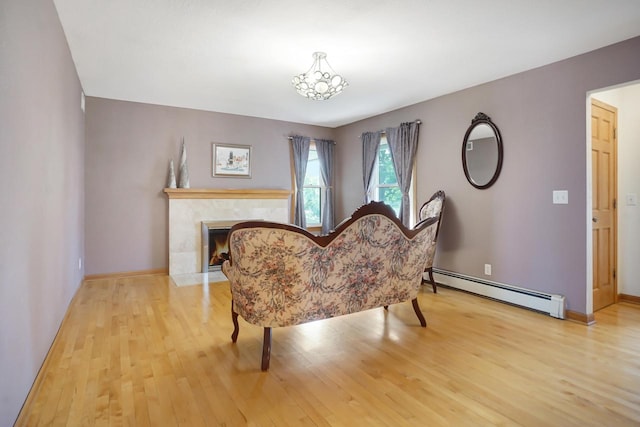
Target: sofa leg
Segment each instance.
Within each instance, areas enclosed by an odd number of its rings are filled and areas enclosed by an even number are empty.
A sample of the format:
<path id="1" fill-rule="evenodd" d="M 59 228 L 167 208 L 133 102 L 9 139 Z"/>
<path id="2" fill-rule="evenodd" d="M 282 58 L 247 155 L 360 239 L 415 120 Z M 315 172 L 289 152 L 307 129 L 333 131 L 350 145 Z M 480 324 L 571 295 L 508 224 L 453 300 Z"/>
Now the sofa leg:
<path id="1" fill-rule="evenodd" d="M 238 313 L 235 312 L 233 308 L 233 300 L 231 303 L 231 309 L 232 319 L 234 327 L 234 330 L 231 336 L 232 342 L 236 343 L 238 335 L 239 331 L 238 317 Z"/>
<path id="2" fill-rule="evenodd" d="M 262 357 L 261 370 L 266 372 L 269 368 L 270 359 L 271 345 L 271 327 L 264 327 L 263 348 Z"/>
<path id="3" fill-rule="evenodd" d="M 433 293 L 437 293 L 437 289 L 435 280 L 434 280 L 432 268 L 429 268 L 428 271 L 429 276 L 431 284 L 432 284 Z"/>
<path id="4" fill-rule="evenodd" d="M 421 311 L 416 297 L 412 300 L 412 304 L 415 312 L 419 320 L 422 327 L 426 327 L 426 321 Z"/>

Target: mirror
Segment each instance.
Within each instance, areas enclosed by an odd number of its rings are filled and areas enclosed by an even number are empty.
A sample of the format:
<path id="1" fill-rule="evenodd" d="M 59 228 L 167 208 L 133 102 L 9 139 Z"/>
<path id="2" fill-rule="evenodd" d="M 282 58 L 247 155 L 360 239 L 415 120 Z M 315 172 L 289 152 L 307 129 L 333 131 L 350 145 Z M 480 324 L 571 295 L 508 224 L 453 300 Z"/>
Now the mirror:
<path id="1" fill-rule="evenodd" d="M 497 179 L 500 173 L 503 159 L 503 150 L 501 136 L 497 127 L 488 116 L 480 111 L 473 120 L 464 137 L 462 148 L 462 162 L 465 175 L 470 184 L 476 188 L 481 189 L 489 188 Z"/>

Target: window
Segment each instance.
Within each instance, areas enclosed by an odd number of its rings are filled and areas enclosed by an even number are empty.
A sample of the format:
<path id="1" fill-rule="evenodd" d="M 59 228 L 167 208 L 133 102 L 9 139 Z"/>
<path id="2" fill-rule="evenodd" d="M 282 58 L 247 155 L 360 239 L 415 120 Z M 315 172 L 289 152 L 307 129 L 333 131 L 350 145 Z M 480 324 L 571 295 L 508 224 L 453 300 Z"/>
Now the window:
<path id="1" fill-rule="evenodd" d="M 311 141 L 303 190 L 304 200 L 305 215 L 307 227 L 316 227 L 321 225 L 321 215 L 323 203 L 324 191 L 325 186 L 321 175 L 319 161 L 316 148 L 315 143 Z"/>
<path id="2" fill-rule="evenodd" d="M 381 138 L 377 156 L 372 175 L 372 200 L 381 201 L 391 206 L 394 210 L 397 216 L 399 216 L 402 199 L 402 195 L 397 180 L 389 146 L 384 134 Z M 411 208 L 411 217 L 413 222 L 413 205 L 414 201 L 413 192 L 414 187 L 413 185 L 414 179 L 412 179 L 411 188 L 409 192 Z"/>

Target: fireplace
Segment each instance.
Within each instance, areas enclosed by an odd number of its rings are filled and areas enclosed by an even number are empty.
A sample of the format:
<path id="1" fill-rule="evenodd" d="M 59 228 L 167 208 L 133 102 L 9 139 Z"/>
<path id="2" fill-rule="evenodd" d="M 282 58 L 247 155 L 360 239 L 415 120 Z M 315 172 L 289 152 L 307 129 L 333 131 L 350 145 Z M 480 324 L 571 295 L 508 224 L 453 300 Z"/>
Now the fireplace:
<path id="1" fill-rule="evenodd" d="M 241 221 L 202 221 L 202 273 L 213 271 L 220 271 L 223 263 L 228 257 L 229 250 L 227 244 L 228 233 L 231 227 Z"/>
<path id="2" fill-rule="evenodd" d="M 208 226 L 206 234 L 202 233 L 202 222 L 209 222 L 213 228 L 229 228 L 236 223 L 251 218 L 260 218 L 265 220 L 285 223 L 289 222 L 290 190 L 268 189 L 168 189 L 163 190 L 169 199 L 169 274 L 175 280 L 191 275 L 207 273 L 210 259 L 208 245 Z"/>

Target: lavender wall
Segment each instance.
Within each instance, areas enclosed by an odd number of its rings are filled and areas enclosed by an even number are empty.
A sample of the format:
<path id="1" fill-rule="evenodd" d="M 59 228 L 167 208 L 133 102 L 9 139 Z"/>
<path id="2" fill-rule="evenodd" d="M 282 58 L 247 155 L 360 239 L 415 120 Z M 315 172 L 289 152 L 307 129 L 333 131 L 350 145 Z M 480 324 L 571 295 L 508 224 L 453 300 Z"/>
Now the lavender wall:
<path id="1" fill-rule="evenodd" d="M 177 170 L 180 152 L 180 141 L 183 136 L 186 144 L 191 188 L 266 188 L 291 189 L 290 154 L 288 136 L 296 133 L 313 137 L 332 138 L 333 130 L 320 127 L 227 114 L 87 97 L 86 137 L 87 143 L 85 183 L 86 189 L 86 271 L 88 275 L 164 268 L 168 268 L 168 200 L 162 191 L 166 183 L 169 159 L 173 159 Z M 252 179 L 212 177 L 212 142 L 252 145 Z"/>
<path id="2" fill-rule="evenodd" d="M 358 206 L 362 198 L 361 146 L 358 137 L 362 132 L 396 126 L 403 121 L 422 119 L 417 160 L 417 191 L 419 204 L 440 188 L 447 192 L 447 203 L 435 266 L 468 275 L 566 296 L 569 309 L 581 313 L 591 312 L 587 305 L 587 177 L 586 106 L 587 92 L 599 88 L 640 79 L 640 37 L 583 55 L 351 124 L 337 129 L 337 180 L 340 184 L 337 201 L 338 217 L 346 215 Z M 465 179 L 461 164 L 461 141 L 471 120 L 479 110 L 488 114 L 500 129 L 504 142 L 504 162 L 501 175 L 495 185 L 485 190 L 474 189 Z M 569 205 L 553 205 L 552 202 L 552 190 L 569 190 Z M 492 277 L 483 276 L 484 263 L 493 264 Z"/>
<path id="3" fill-rule="evenodd" d="M 84 118 L 80 107 L 81 89 L 62 29 L 52 2 L 47 0 L 9 0 L 0 2 L 0 360 L 0 426 L 12 425 L 17 416 L 59 327 L 69 303 L 84 276 L 77 263 L 83 252 L 83 230 L 84 188 L 83 184 Z"/>

